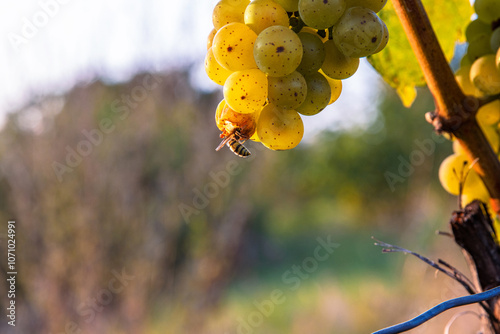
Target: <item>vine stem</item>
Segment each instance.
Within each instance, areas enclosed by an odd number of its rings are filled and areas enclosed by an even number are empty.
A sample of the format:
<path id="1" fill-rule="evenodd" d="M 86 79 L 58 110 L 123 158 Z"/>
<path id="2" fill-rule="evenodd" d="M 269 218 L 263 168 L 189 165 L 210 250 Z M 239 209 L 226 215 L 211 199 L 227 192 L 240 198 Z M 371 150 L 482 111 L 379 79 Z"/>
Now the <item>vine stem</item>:
<path id="1" fill-rule="evenodd" d="M 393 5 L 421 68 L 428 86 L 435 100 L 436 110 L 432 118 L 436 130 L 452 133 L 457 139 L 472 162 L 477 158 L 478 162 L 473 167 L 483 181 L 490 195 L 492 208 L 496 213 L 500 215 L 500 162 L 484 135 L 475 118 L 480 103 L 478 99 L 470 96 L 465 96 L 456 81 L 435 34 L 425 10 L 420 0 L 392 0 Z"/>

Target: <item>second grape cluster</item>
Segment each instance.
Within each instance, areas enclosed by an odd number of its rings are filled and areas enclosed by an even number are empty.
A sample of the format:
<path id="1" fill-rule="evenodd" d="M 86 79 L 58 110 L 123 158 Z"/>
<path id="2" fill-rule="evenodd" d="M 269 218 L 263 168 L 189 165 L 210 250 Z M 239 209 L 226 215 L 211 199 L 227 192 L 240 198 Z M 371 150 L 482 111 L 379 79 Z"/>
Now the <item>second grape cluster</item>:
<path id="1" fill-rule="evenodd" d="M 261 142 L 265 146 L 274 150 L 285 150 L 293 148 L 301 141 L 304 129 L 301 115 L 311 116 L 317 114 L 339 98 L 342 88 L 342 80 L 352 76 L 358 69 L 360 58 L 379 52 L 386 46 L 389 38 L 387 27 L 376 13 L 382 9 L 387 0 L 253 0 L 220 0 L 212 11 L 214 28 L 209 35 L 205 63 L 205 68 L 210 79 L 223 87 L 224 97 L 216 111 L 216 124 L 221 131 L 222 145 L 227 144 L 234 153 L 243 157 L 251 154 L 241 144 L 248 139 Z"/>
<path id="2" fill-rule="evenodd" d="M 462 57 L 460 68 L 455 72 L 455 77 L 463 92 L 467 95 L 480 98 L 500 94 L 500 2 L 496 0 L 475 0 L 474 7 L 477 17 L 468 24 L 465 33 L 468 45 L 466 54 Z M 477 199 L 488 204 L 490 196 L 479 176 L 472 168 L 472 164 L 457 139 L 453 143 L 454 153 L 446 158 L 440 166 L 439 175 L 442 186 L 448 192 L 454 195 L 460 195 L 463 206 Z M 492 148 L 500 156 L 500 100 L 497 99 L 479 108 L 476 116 L 477 120 Z"/>

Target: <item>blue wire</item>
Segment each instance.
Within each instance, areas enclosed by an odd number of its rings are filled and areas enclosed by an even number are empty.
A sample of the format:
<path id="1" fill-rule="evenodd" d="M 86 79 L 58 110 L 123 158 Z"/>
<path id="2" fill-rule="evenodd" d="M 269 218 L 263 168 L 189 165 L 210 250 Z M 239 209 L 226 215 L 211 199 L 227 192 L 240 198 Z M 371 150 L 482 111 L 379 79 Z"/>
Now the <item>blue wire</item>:
<path id="1" fill-rule="evenodd" d="M 500 295 L 500 286 L 477 294 L 460 297 L 443 302 L 414 318 L 408 321 L 377 331 L 371 334 L 397 334 L 414 328 L 420 325 L 441 313 L 449 309 L 456 307 L 474 303 L 481 302 Z"/>

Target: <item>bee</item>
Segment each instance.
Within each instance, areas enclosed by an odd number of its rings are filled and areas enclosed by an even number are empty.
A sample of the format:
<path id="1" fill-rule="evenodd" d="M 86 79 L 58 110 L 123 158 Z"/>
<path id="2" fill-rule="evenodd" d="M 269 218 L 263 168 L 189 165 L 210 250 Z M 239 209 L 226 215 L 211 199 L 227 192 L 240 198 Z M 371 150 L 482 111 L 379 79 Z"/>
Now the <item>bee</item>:
<path id="1" fill-rule="evenodd" d="M 240 157 L 244 158 L 252 154 L 242 143 L 248 139 L 248 137 L 244 137 L 241 133 L 239 129 L 235 129 L 229 136 L 225 137 L 222 133 L 220 138 L 224 138 L 216 149 L 218 151 L 226 144 L 233 153 Z"/>
<path id="2" fill-rule="evenodd" d="M 248 157 L 252 153 L 242 144 L 247 140 L 251 138 L 254 134 L 256 129 L 256 114 L 244 114 L 236 112 L 227 106 L 224 100 L 222 100 L 217 109 L 215 118 L 217 126 L 222 132 L 219 137 L 223 139 L 216 149 L 218 152 L 223 146 L 227 145 L 232 152 L 238 156 L 243 158 Z"/>

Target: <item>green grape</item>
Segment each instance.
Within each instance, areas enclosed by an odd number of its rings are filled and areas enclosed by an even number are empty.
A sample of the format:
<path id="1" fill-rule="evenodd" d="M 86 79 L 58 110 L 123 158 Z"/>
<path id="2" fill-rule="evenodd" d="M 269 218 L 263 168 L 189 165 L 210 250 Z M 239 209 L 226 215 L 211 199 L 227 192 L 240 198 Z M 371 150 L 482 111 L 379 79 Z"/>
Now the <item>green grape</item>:
<path id="1" fill-rule="evenodd" d="M 269 88 L 268 89 L 268 100 L 278 107 L 286 109 L 294 109 L 300 106 L 305 100 L 307 92 L 307 84 L 305 78 L 299 72 L 295 71 L 288 75 L 281 77 L 268 77 Z"/>
<path id="2" fill-rule="evenodd" d="M 331 98 L 331 88 L 329 83 L 327 79 L 321 73 L 317 72 L 310 75 L 304 76 L 307 84 L 307 94 L 305 100 L 296 110 L 298 112 L 303 115 L 310 116 L 314 115 L 318 113 L 324 109 L 329 103 Z"/>
<path id="3" fill-rule="evenodd" d="M 346 0 L 346 6 L 347 8 L 352 7 L 364 7 L 370 9 L 375 12 L 379 12 L 386 4 L 388 0 Z"/>
<path id="4" fill-rule="evenodd" d="M 500 6 L 497 0 L 475 0 L 474 4 L 474 8 L 477 15 L 479 19 L 488 24 L 490 24 L 496 20 L 500 19 Z"/>
<path id="5" fill-rule="evenodd" d="M 305 32 L 301 32 L 297 34 L 301 41 L 303 48 L 303 53 L 301 62 L 296 70 L 302 74 L 305 75 L 311 74 L 317 72 L 321 67 L 324 61 L 325 57 L 325 51 L 323 43 L 321 39 L 318 35 L 314 33 Z"/>
<path id="6" fill-rule="evenodd" d="M 288 15 L 284 8 L 272 0 L 253 0 L 246 8 L 244 16 L 244 21 L 257 35 L 263 30 L 271 26 L 278 25 L 288 27 L 289 25 L 289 20 Z"/>
<path id="7" fill-rule="evenodd" d="M 496 66 L 495 61 L 495 55 L 485 55 L 474 62 L 471 68 L 470 75 L 470 80 L 479 90 L 487 95 L 492 95 L 500 93 L 500 72 Z"/>
<path id="8" fill-rule="evenodd" d="M 334 25 L 341 17 L 346 7 L 345 0 L 325 0 L 321 1 L 309 0 L 299 0 L 298 8 L 300 17 L 306 25 L 319 30 L 326 29 Z"/>
<path id="9" fill-rule="evenodd" d="M 273 150 L 286 150 L 291 149 L 298 145 L 303 136 L 304 128 L 302 120 L 299 114 L 294 109 L 285 109 L 279 108 L 270 102 L 261 111 L 257 124 L 257 132 L 259 139 L 264 146 Z"/>
<path id="10" fill-rule="evenodd" d="M 338 48 L 333 40 L 330 40 L 324 43 L 325 51 L 325 59 L 321 68 L 324 73 L 331 78 L 340 80 L 345 79 L 353 75 L 357 70 L 359 66 L 359 58 L 350 58 L 345 56 Z"/>
<path id="11" fill-rule="evenodd" d="M 268 81 L 266 75 L 261 71 L 257 69 L 250 69 L 235 72 L 230 75 L 226 80 L 223 91 L 226 102 L 229 107 L 240 113 L 251 113 L 261 110 L 266 101 L 268 93 Z"/>
<path id="12" fill-rule="evenodd" d="M 467 54 L 472 63 L 479 58 L 485 55 L 493 53 L 492 52 L 490 43 L 491 35 L 480 35 L 474 40 L 470 42 L 469 43 L 467 49 Z"/>
<path id="13" fill-rule="evenodd" d="M 213 55 L 212 48 L 209 48 L 205 60 L 205 69 L 208 76 L 212 81 L 220 85 L 224 85 L 224 83 L 229 76 L 233 72 L 226 69 L 219 64 Z"/>
<path id="14" fill-rule="evenodd" d="M 207 50 L 211 48 L 212 46 L 214 37 L 217 31 L 214 27 L 208 36 L 207 39 Z"/>
<path id="15" fill-rule="evenodd" d="M 253 55 L 254 43 L 257 37 L 254 31 L 244 24 L 234 22 L 226 25 L 220 29 L 218 31 L 214 37 L 212 49 L 217 62 L 227 69 L 233 71 L 237 71 L 247 69 L 257 68 Z"/>
<path id="16" fill-rule="evenodd" d="M 490 39 L 490 43 L 491 49 L 493 53 L 497 52 L 498 48 L 500 48 L 500 27 L 499 27 L 495 29 L 491 35 Z"/>
<path id="17" fill-rule="evenodd" d="M 260 69 L 269 76 L 283 76 L 293 73 L 301 62 L 303 51 L 302 44 L 296 33 L 286 27 L 280 26 L 272 26 L 262 31 L 258 36 L 255 42 L 253 54 L 258 67 Z"/>
<path id="18" fill-rule="evenodd" d="M 479 97 L 481 94 L 478 90 L 472 83 L 470 80 L 470 71 L 471 65 L 465 65 L 467 66 L 462 66 L 456 71 L 455 75 L 455 79 L 465 95 L 469 95 Z"/>
<path id="19" fill-rule="evenodd" d="M 488 125 L 492 125 L 498 123 L 500 120 L 500 103 L 499 99 L 489 103 L 481 107 L 478 111 L 476 115 L 476 117 L 477 121 L 481 124 Z"/>
<path id="20" fill-rule="evenodd" d="M 466 155 L 454 153 L 442 161 L 439 170 L 439 179 L 444 189 L 449 193 L 453 195 L 459 195 L 459 187 L 460 183 L 463 183 L 463 178 L 468 171 L 468 174 L 463 187 L 463 193 L 469 193 L 477 191 L 484 186 L 478 174 L 472 169 L 469 170 L 470 164 Z"/>
<path id="21" fill-rule="evenodd" d="M 298 11 L 298 4 L 299 0 L 274 0 L 275 2 L 279 4 L 288 12 L 294 12 Z"/>
<path id="22" fill-rule="evenodd" d="M 327 80 L 330 86 L 331 90 L 331 95 L 330 100 L 328 104 L 329 105 L 333 103 L 340 97 L 342 90 L 342 81 L 340 80 L 333 79 L 328 76 L 324 74 L 322 70 L 319 70 L 319 73 L 323 74 L 324 76 Z"/>
<path id="23" fill-rule="evenodd" d="M 481 36 L 484 35 L 490 35 L 491 33 L 491 25 L 484 22 L 478 19 L 474 19 L 476 20 L 471 21 L 466 28 L 465 33 L 466 39 L 469 43 L 475 40 Z"/>
<path id="24" fill-rule="evenodd" d="M 227 24 L 233 22 L 237 22 L 244 23 L 244 12 L 246 7 L 250 1 L 248 0 L 220 0 L 214 8 L 212 18 L 213 24 L 215 29 L 218 30 Z"/>
<path id="25" fill-rule="evenodd" d="M 334 27 L 333 38 L 338 48 L 348 57 L 364 57 L 373 53 L 378 47 L 382 41 L 384 33 L 384 25 L 376 13 L 369 9 L 361 7 L 353 7 L 347 9 Z"/>
<path id="26" fill-rule="evenodd" d="M 387 45 L 389 41 L 389 32 L 387 27 L 385 23 L 381 20 L 384 29 L 381 42 L 377 48 L 372 54 L 375 54 L 383 50 Z"/>
<path id="27" fill-rule="evenodd" d="M 469 57 L 467 53 L 465 53 L 462 57 L 461 61 L 460 62 L 460 67 L 470 66 L 469 67 L 472 65 L 472 62 Z"/>

